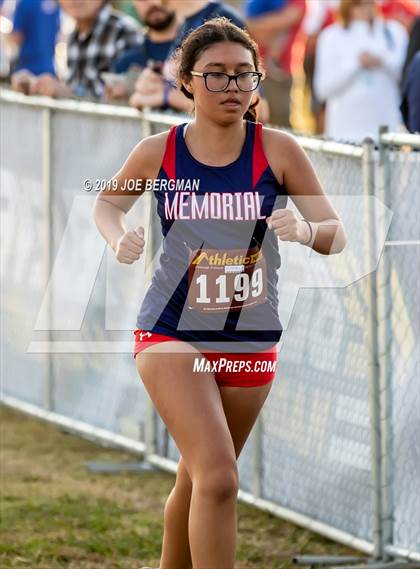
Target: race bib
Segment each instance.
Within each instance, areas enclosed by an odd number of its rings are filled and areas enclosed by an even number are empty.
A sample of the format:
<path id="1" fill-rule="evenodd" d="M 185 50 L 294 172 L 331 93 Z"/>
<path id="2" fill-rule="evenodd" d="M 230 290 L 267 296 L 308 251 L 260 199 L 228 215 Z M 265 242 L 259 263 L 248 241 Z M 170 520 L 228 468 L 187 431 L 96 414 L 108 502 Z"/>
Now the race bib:
<path id="1" fill-rule="evenodd" d="M 189 309 L 204 312 L 239 310 L 244 308 L 253 307 L 264 302 L 267 297 L 267 275 L 266 262 L 261 248 L 256 246 L 245 253 L 243 249 L 230 249 L 226 250 L 212 249 L 202 249 L 190 250 L 189 257 L 188 282 L 189 283 L 188 302 Z"/>

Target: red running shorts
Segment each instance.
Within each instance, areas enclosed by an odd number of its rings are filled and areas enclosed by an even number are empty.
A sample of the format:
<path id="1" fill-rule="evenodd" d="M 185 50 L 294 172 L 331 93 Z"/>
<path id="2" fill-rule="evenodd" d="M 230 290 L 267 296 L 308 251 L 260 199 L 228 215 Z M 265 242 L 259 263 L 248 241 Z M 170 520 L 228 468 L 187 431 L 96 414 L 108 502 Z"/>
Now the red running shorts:
<path id="1" fill-rule="evenodd" d="M 210 371 L 214 373 L 215 379 L 219 386 L 242 387 L 252 387 L 265 385 L 273 381 L 275 377 L 275 372 L 277 361 L 277 346 L 275 345 L 265 350 L 252 353 L 230 353 L 206 351 L 201 351 L 201 354 L 211 363 L 201 362 L 201 368 L 197 361 L 197 367 L 199 371 Z M 133 356 L 135 358 L 138 353 L 153 345 L 168 341 L 179 341 L 177 338 L 156 333 L 152 333 L 141 329 L 134 329 L 135 340 L 135 344 Z M 196 359 L 202 359 L 199 355 Z"/>

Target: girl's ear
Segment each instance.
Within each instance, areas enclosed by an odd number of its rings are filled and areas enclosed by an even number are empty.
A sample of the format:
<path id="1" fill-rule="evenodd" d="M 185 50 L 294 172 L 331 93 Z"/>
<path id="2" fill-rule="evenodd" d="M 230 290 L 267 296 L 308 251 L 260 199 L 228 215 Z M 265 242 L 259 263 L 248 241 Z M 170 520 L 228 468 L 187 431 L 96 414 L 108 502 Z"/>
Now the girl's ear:
<path id="1" fill-rule="evenodd" d="M 185 81 L 182 81 L 182 84 L 185 89 L 191 94 L 193 94 L 193 92 L 192 87 L 190 83 Z"/>

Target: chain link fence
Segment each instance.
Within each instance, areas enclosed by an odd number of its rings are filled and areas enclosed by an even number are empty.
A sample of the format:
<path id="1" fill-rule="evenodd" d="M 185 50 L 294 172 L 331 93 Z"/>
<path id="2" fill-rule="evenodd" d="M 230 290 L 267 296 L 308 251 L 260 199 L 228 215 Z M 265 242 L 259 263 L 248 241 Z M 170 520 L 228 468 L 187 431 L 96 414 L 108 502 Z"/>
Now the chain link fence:
<path id="1" fill-rule="evenodd" d="M 419 278 L 420 256 L 420 146 L 418 138 L 415 146 L 411 139 L 383 133 L 381 139 L 378 173 L 378 193 L 394 212 L 393 219 L 377 272 L 378 304 L 378 320 L 380 356 L 382 477 L 383 503 L 383 552 L 390 557 L 400 555 L 418 560 L 411 552 L 420 552 L 420 447 L 420 391 L 419 387 L 420 367 L 419 331 L 420 317 L 420 293 Z M 412 151 L 413 145 L 417 151 Z"/>
<path id="2" fill-rule="evenodd" d="M 353 234 L 343 260 L 313 259 L 312 272 L 304 284 L 298 279 L 302 262 L 295 248 L 283 248 L 279 290 L 281 321 L 286 324 L 281 343 L 276 380 L 266 404 L 238 461 L 241 483 L 240 498 L 373 557 L 383 567 L 396 560 L 420 567 L 420 460 L 418 442 L 420 438 L 419 355 L 419 137 L 383 134 L 379 148 L 367 141 L 362 148 L 298 136 L 345 227 L 359 227 L 361 235 Z M 132 355 L 135 318 L 151 275 L 146 259 L 132 266 L 118 265 L 94 226 L 91 211 L 96 192 L 87 190 L 85 182 L 107 179 L 117 171 L 135 144 L 142 138 L 189 118 L 143 113 L 121 107 L 23 97 L 3 91 L 0 97 L 3 142 L 1 167 L 2 307 L 2 402 L 105 444 L 117 445 L 142 454 L 151 463 L 174 472 L 180 453 L 138 380 Z M 150 191 L 128 213 L 127 226 L 145 225 L 149 261 L 160 248 L 160 228 L 152 207 L 154 201 Z M 311 562 L 334 564 L 337 560 L 311 558 Z"/>

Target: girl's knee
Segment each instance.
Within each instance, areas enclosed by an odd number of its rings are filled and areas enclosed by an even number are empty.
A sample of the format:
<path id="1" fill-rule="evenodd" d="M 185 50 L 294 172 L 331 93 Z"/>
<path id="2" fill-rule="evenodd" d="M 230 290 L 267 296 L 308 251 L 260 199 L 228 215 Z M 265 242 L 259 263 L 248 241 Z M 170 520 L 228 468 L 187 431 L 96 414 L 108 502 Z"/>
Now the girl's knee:
<path id="1" fill-rule="evenodd" d="M 180 461 L 177 471 L 176 478 L 176 487 L 183 491 L 190 492 L 192 491 L 192 481 L 190 476 L 183 462 L 184 461 Z"/>
<path id="2" fill-rule="evenodd" d="M 228 465 L 215 466 L 209 469 L 201 475 L 193 479 L 193 484 L 201 493 L 218 501 L 224 501 L 236 497 L 239 489 L 239 477 L 236 462 Z"/>

